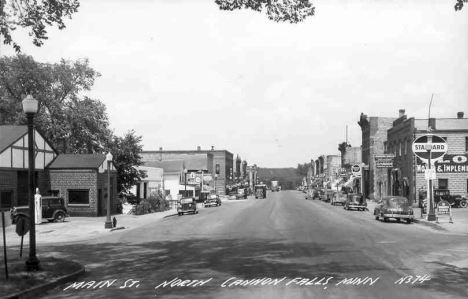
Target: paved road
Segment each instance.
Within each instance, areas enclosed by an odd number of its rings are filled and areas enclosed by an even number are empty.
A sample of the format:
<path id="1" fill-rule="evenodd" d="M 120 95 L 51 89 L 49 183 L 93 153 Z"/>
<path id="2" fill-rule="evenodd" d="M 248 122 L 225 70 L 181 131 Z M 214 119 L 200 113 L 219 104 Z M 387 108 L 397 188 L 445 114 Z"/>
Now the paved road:
<path id="1" fill-rule="evenodd" d="M 416 224 L 386 223 L 374 220 L 370 212 L 350 211 L 319 201 L 305 200 L 303 193 L 295 191 L 284 191 L 277 193 L 268 193 L 268 198 L 229 202 L 218 208 L 203 208 L 198 215 L 173 216 L 134 230 L 83 243 L 54 244 L 40 249 L 42 253 L 48 250 L 50 256 L 72 259 L 85 265 L 88 274 L 74 284 L 66 284 L 48 293 L 44 298 L 277 298 L 435 298 L 465 298 L 468 268 L 459 265 L 467 239 L 459 236 L 447 235 L 429 231 Z M 410 283 L 394 283 L 409 275 L 414 276 Z M 424 275 L 431 280 L 413 282 L 415 278 Z"/>

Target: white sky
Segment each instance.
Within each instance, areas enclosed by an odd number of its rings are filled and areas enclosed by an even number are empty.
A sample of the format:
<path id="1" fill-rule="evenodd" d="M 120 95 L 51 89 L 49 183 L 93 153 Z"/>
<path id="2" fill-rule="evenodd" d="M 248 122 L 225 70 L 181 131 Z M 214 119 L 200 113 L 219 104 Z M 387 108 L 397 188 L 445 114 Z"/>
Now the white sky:
<path id="1" fill-rule="evenodd" d="M 160 146 L 167 150 L 208 148 L 225 149 L 259 167 L 293 167 L 322 155 L 338 154 L 338 144 L 344 141 L 348 125 L 348 141 L 354 146 L 361 145 L 361 131 L 357 122 L 362 111 L 369 116 L 398 117 L 398 109 L 405 109 L 408 117 L 427 118 L 430 97 L 434 94 L 431 117 L 456 117 L 457 111 L 463 111 L 468 118 L 468 3 L 460 13 L 454 10 L 455 0 L 437 0 L 417 1 L 325 0 L 313 1 L 317 14 L 300 24 L 275 23 L 267 19 L 266 15 L 248 10 L 236 11 L 220 11 L 213 0 L 82 0 L 79 12 L 66 23 L 67 28 L 61 31 L 49 28 L 49 39 L 42 48 L 34 47 L 25 33 L 14 33 L 24 52 L 42 62 L 58 62 L 62 58 L 75 60 L 88 57 L 93 68 L 102 74 L 88 95 L 106 104 L 112 127 L 119 136 L 132 129 L 143 136 L 144 150 L 158 150 Z M 13 55 L 13 49 L 2 46 L 2 55 Z"/>

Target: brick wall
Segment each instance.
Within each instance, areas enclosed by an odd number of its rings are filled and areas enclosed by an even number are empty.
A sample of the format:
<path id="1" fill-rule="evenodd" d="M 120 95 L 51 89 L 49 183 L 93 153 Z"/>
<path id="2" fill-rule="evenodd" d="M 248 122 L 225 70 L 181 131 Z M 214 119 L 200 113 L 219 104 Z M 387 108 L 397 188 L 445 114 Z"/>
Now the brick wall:
<path id="1" fill-rule="evenodd" d="M 93 170 L 50 170 L 49 174 L 50 178 L 50 186 L 52 190 L 59 190 L 61 195 L 64 197 L 66 205 L 68 206 L 69 211 L 72 216 L 97 216 L 97 171 Z M 68 190 L 74 190 L 89 190 L 89 205 L 83 206 L 69 205 Z"/>
<path id="2" fill-rule="evenodd" d="M 13 191 L 12 202 L 12 206 L 16 206 L 17 204 L 17 173 L 16 171 L 8 170 L 0 170 L 0 191 Z"/>
<path id="3" fill-rule="evenodd" d="M 467 188 L 468 172 L 459 172 L 457 173 L 437 173 L 436 176 L 437 180 L 433 180 L 434 189 L 438 188 L 438 179 L 448 179 L 448 188 L 453 195 L 464 195 L 468 193 Z M 448 149 L 447 154 L 454 155 L 462 155 L 466 156 L 465 139 L 468 135 L 468 133 L 464 132 L 433 132 L 437 135 L 441 137 L 447 137 L 447 141 Z M 417 173 L 416 188 L 418 191 L 422 186 L 427 187 L 427 182 L 425 179 L 424 173 Z"/>

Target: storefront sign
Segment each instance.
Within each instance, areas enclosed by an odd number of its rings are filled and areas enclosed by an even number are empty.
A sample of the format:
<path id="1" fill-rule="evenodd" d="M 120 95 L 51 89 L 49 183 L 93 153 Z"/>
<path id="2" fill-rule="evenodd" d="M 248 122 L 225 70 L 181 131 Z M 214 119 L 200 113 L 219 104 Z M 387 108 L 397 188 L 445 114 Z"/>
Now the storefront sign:
<path id="1" fill-rule="evenodd" d="M 468 157 L 465 155 L 446 155 L 442 159 L 435 162 L 434 166 L 436 173 L 468 173 Z M 417 173 L 422 173 L 426 171 L 427 165 L 424 161 L 423 163 L 418 157 L 417 162 Z"/>
<path id="2" fill-rule="evenodd" d="M 376 168 L 392 168 L 393 166 L 393 160 L 395 156 L 396 155 L 390 154 L 375 154 L 374 156 Z"/>

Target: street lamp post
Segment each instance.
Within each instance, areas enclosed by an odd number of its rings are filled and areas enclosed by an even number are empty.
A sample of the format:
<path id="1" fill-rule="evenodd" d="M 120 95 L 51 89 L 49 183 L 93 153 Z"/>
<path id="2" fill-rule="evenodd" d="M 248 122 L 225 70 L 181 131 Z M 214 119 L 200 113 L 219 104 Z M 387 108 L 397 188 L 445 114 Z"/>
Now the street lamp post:
<path id="1" fill-rule="evenodd" d="M 431 145 L 430 143 L 425 145 L 425 149 L 427 150 L 429 154 L 428 159 L 428 167 L 430 175 L 429 174 L 428 187 L 428 209 L 427 220 L 430 221 L 434 221 L 436 220 L 436 216 L 435 214 L 433 197 L 432 182 L 431 163 L 432 163 L 431 159 L 432 143 Z"/>
<path id="2" fill-rule="evenodd" d="M 215 187 L 214 185 L 215 189 L 215 193 L 217 194 L 217 180 L 218 174 L 215 173 Z"/>
<path id="3" fill-rule="evenodd" d="M 27 117 L 28 135 L 28 160 L 29 168 L 28 172 L 29 176 L 28 187 L 29 207 L 30 233 L 29 237 L 30 239 L 30 248 L 28 260 L 26 262 L 26 267 L 27 271 L 36 271 L 40 269 L 39 265 L 40 263 L 36 255 L 36 242 L 35 219 L 35 202 L 34 197 L 35 183 L 35 162 L 34 139 L 34 117 L 38 109 L 38 101 L 34 99 L 31 95 L 27 95 L 25 99 L 22 101 L 23 109 Z"/>
<path id="4" fill-rule="evenodd" d="M 184 197 L 186 198 L 187 196 L 187 172 L 188 172 L 187 168 L 184 168 L 185 185 Z"/>
<path id="5" fill-rule="evenodd" d="M 105 223 L 105 227 L 106 229 L 110 229 L 114 227 L 113 226 L 111 219 L 111 201 L 110 199 L 111 195 L 110 176 L 110 172 L 111 164 L 113 157 L 111 153 L 109 151 L 108 154 L 106 156 L 107 163 L 108 179 L 107 185 L 108 189 L 107 196 L 107 217 Z"/>

